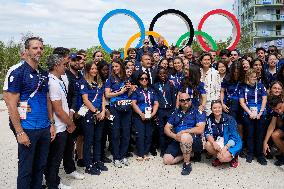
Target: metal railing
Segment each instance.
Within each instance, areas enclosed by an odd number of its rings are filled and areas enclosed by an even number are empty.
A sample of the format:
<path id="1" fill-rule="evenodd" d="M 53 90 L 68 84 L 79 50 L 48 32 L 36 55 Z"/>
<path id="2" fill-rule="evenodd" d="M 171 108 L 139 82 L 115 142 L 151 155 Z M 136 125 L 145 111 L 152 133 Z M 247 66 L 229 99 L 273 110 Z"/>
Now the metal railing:
<path id="1" fill-rule="evenodd" d="M 255 0 L 255 4 L 258 5 L 272 5 L 279 4 L 283 4 L 283 0 Z"/>
<path id="2" fill-rule="evenodd" d="M 263 30 L 261 31 L 256 31 L 252 32 L 253 36 L 258 37 L 284 37 L 284 30 Z"/>
<path id="3" fill-rule="evenodd" d="M 255 15 L 254 18 L 255 21 L 284 21 L 284 14 L 266 14 L 262 15 Z"/>

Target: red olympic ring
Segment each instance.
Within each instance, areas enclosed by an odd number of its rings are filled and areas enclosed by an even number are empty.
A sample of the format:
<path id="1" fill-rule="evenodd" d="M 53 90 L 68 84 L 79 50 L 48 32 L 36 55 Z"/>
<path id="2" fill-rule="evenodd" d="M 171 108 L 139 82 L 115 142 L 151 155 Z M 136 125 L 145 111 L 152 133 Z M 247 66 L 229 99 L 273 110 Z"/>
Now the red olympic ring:
<path id="1" fill-rule="evenodd" d="M 240 40 L 241 34 L 241 30 L 240 25 L 236 17 L 231 13 L 225 10 L 221 9 L 215 9 L 205 14 L 202 18 L 198 25 L 198 31 L 202 31 L 202 27 L 206 19 L 210 16 L 216 14 L 224 16 L 230 21 L 234 28 L 233 31 L 233 38 L 235 38 L 235 41 L 230 44 L 228 48 L 230 50 L 234 50 L 238 44 L 238 43 Z M 208 51 L 212 50 L 207 46 L 202 37 L 202 36 L 198 35 L 198 40 L 200 44 L 204 49 L 204 50 Z"/>

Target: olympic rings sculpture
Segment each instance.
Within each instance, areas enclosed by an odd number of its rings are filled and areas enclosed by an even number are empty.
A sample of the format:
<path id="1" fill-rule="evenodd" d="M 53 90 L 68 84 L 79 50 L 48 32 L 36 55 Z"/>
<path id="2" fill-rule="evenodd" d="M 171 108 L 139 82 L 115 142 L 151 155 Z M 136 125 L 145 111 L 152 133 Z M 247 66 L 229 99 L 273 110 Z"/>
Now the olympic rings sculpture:
<path id="1" fill-rule="evenodd" d="M 221 9 L 217 9 L 210 11 L 204 15 L 198 25 L 198 29 L 196 32 L 189 17 L 181 11 L 174 9 L 168 9 L 161 12 L 156 15 L 153 19 L 150 24 L 149 30 L 145 32 L 145 28 L 143 23 L 139 16 L 132 11 L 125 9 L 114 9 L 105 15 L 100 22 L 98 29 L 98 35 L 99 41 L 101 45 L 108 53 L 112 52 L 111 48 L 107 46 L 103 38 L 102 31 L 104 25 L 107 20 L 113 16 L 117 14 L 124 14 L 128 16 L 133 18 L 137 23 L 141 31 L 131 37 L 127 42 L 124 49 L 124 53 L 121 53 L 121 57 L 126 57 L 127 53 L 126 53 L 128 49 L 135 39 L 140 37 L 139 42 L 136 47 L 137 48 L 141 47 L 146 35 L 148 36 L 153 46 L 157 45 L 153 37 L 160 37 L 161 35 L 153 31 L 155 24 L 159 18 L 165 15 L 169 14 L 173 14 L 178 16 L 183 19 L 188 29 L 188 32 L 182 35 L 175 44 L 181 49 L 181 43 L 186 39 L 188 39 L 186 46 L 190 46 L 192 44 L 194 35 L 197 36 L 197 40 L 200 45 L 204 51 L 210 51 L 211 49 L 204 41 L 205 38 L 211 45 L 213 50 L 218 50 L 217 44 L 213 39 L 208 33 L 202 31 L 203 24 L 210 16 L 215 14 L 223 16 L 229 20 L 233 26 L 233 37 L 234 39 L 227 49 L 231 50 L 235 49 L 240 39 L 241 32 L 240 25 L 236 17 L 231 13 L 225 10 Z M 165 39 L 165 43 L 168 47 L 168 43 Z"/>

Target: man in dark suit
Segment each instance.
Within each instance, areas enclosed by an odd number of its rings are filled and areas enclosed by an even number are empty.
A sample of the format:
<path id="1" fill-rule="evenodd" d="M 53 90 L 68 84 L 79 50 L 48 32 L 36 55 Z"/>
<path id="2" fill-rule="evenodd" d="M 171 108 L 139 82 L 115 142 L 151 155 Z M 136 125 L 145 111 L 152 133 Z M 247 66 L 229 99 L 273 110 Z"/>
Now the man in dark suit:
<path id="1" fill-rule="evenodd" d="M 148 74 L 150 78 L 150 84 L 152 85 L 154 82 L 156 78 L 156 71 L 152 68 L 151 59 L 152 58 L 151 54 L 147 53 L 144 53 L 142 56 L 141 63 L 141 67 L 135 72 L 134 73 L 132 76 L 132 80 L 136 83 L 139 81 L 137 81 L 138 75 L 142 72 L 144 72 Z"/>

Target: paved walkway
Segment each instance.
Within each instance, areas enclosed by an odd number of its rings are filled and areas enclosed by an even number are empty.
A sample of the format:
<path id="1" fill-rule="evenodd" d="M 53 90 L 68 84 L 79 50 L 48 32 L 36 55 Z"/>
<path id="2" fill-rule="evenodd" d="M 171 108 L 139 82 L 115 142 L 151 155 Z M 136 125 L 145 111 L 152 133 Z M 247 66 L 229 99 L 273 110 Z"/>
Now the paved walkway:
<path id="1" fill-rule="evenodd" d="M 131 165 L 120 169 L 114 168 L 112 164 L 105 164 L 109 167 L 109 171 L 103 173 L 99 176 L 94 176 L 86 175 L 85 180 L 79 181 L 66 178 L 65 173 L 61 167 L 60 174 L 63 182 L 71 186 L 76 189 L 113 188 L 118 188 L 122 189 L 131 188 L 159 188 L 168 189 L 176 188 L 180 189 L 187 188 L 187 189 L 216 188 L 236 189 L 243 188 L 258 188 L 268 189 L 266 188 L 280 189 L 284 189 L 284 167 L 277 167 L 273 165 L 273 161 L 269 161 L 267 166 L 262 166 L 254 161 L 250 164 L 246 163 L 244 159 L 240 159 L 240 165 L 237 169 L 231 168 L 227 165 L 218 168 L 214 168 L 210 165 L 210 161 L 205 159 L 204 156 L 202 163 L 194 163 L 192 173 L 188 176 L 181 176 L 180 173 L 182 164 L 171 166 L 163 166 L 161 157 L 155 157 L 149 161 L 140 163 L 136 162 L 135 158 L 131 158 L 130 161 Z M 17 144 L 13 135 L 8 126 L 8 113 L 7 110 L 0 112 L 0 189 L 16 189 L 17 165 Z M 0 101 L 0 108 L 5 109 L 3 101 Z M 84 173 L 83 169 L 79 167 L 78 171 Z"/>

